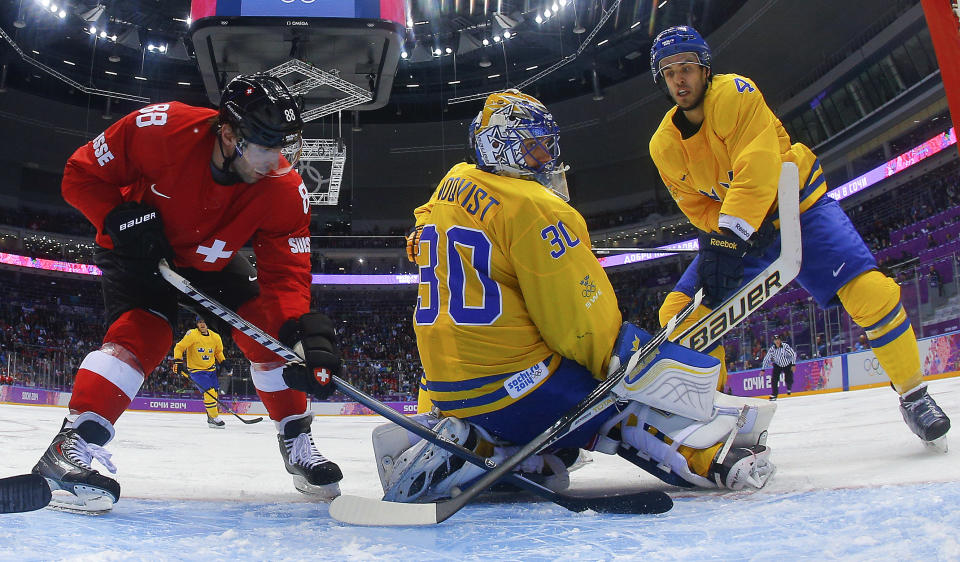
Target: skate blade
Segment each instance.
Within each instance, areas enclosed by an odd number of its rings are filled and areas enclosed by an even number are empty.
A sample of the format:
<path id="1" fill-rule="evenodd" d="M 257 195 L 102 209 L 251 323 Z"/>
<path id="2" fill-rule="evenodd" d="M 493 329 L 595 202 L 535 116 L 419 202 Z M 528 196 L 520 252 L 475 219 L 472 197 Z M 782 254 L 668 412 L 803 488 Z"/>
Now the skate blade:
<path id="1" fill-rule="evenodd" d="M 102 515 L 108 513 L 112 510 L 114 503 L 112 499 L 109 495 L 86 495 L 83 497 L 74 496 L 68 492 L 54 493 L 48 507 L 60 511 L 88 515 Z"/>
<path id="2" fill-rule="evenodd" d="M 214 429 L 225 429 L 225 425 L 222 425 L 208 424 L 208 427 Z"/>
<path id="3" fill-rule="evenodd" d="M 110 512 L 116 500 L 111 494 L 99 488 L 74 484 L 72 492 L 64 489 L 56 482 L 48 478 L 47 482 L 52 492 L 51 502 L 47 506 L 60 511 L 90 515 L 100 515 Z"/>
<path id="4" fill-rule="evenodd" d="M 325 502 L 329 502 L 341 495 L 339 484 L 335 482 L 327 485 L 314 485 L 309 483 L 304 476 L 297 475 L 293 476 L 294 485 L 297 490 L 313 499 Z"/>
<path id="5" fill-rule="evenodd" d="M 945 435 L 931 441 L 922 441 L 925 447 L 929 450 L 935 452 L 944 454 L 948 452 L 948 448 L 946 439 Z"/>

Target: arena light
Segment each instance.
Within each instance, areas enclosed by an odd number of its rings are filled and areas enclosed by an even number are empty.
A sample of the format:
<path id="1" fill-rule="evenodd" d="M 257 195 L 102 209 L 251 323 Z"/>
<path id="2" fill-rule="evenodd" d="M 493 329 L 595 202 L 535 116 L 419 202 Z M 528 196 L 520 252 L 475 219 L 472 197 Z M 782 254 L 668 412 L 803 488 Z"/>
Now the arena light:
<path id="1" fill-rule="evenodd" d="M 97 29 L 95 26 L 91 25 L 88 30 L 89 34 L 94 35 L 96 35 Z"/>
<path id="2" fill-rule="evenodd" d="M 494 34 L 493 39 L 495 43 L 499 43 L 501 42 L 501 38 L 499 35 L 495 35 Z"/>
<path id="3" fill-rule="evenodd" d="M 485 37 L 482 41 L 483 46 L 489 46 L 490 44 L 490 40 L 486 38 Z"/>
<path id="4" fill-rule="evenodd" d="M 535 18 L 535 22 L 538 24 L 542 24 L 543 20 L 544 21 L 542 16 L 539 13 Z"/>
<path id="5" fill-rule="evenodd" d="M 505 30 L 503 33 L 503 37 L 506 39 L 510 39 L 513 35 L 509 30 Z"/>
<path id="6" fill-rule="evenodd" d="M 445 48 L 445 53 L 448 54 L 452 54 L 452 48 L 448 47 Z"/>
<path id="7" fill-rule="evenodd" d="M 408 54 L 406 51 L 401 51 L 400 57 L 403 59 L 407 59 L 409 55 Z"/>
<path id="8" fill-rule="evenodd" d="M 442 53 L 441 49 L 439 48 L 435 48 L 433 52 L 433 55 L 439 57 Z"/>
<path id="9" fill-rule="evenodd" d="M 66 17 L 66 13 L 65 10 L 61 9 L 57 14 L 60 19 L 64 19 Z"/>
<path id="10" fill-rule="evenodd" d="M 543 14 L 545 16 L 543 17 L 549 19 L 552 15 L 552 13 L 550 9 L 549 8 L 545 10 Z"/>

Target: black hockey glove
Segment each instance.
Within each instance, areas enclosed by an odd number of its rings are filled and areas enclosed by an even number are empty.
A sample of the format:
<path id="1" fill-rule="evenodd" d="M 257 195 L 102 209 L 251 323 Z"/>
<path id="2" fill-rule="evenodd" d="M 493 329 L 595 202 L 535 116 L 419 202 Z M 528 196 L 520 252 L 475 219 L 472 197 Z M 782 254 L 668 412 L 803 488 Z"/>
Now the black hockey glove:
<path id="1" fill-rule="evenodd" d="M 760 228 L 755 231 L 749 238 L 749 246 L 747 253 L 752 256 L 762 256 L 768 247 L 776 240 L 779 235 L 779 230 L 773 226 L 773 221 L 768 219 L 763 222 Z"/>
<path id="2" fill-rule="evenodd" d="M 309 393 L 319 400 L 326 400 L 336 389 L 331 377 L 340 375 L 342 364 L 340 353 L 337 348 L 333 322 L 322 313 L 311 312 L 303 315 L 298 319 L 289 319 L 280 329 L 278 339 L 283 343 L 304 357 L 305 363 L 288 363 L 283 372 L 284 382 L 291 388 Z"/>
<path id="3" fill-rule="evenodd" d="M 704 290 L 703 304 L 709 308 L 714 308 L 718 305 L 731 293 L 740 287 L 743 277 L 743 259 L 748 248 L 748 243 L 729 231 L 722 233 L 700 233 L 699 238 L 699 255 L 698 274 L 700 283 Z"/>
<path id="4" fill-rule="evenodd" d="M 232 364 L 229 359 L 225 359 L 217 365 L 220 374 L 232 374 L 233 370 Z"/>
<path id="5" fill-rule="evenodd" d="M 105 218 L 103 230 L 113 241 L 114 253 L 124 258 L 149 260 L 156 264 L 162 258 L 172 257 L 172 250 L 166 238 L 159 212 L 152 206 L 137 202 L 126 202 L 119 205 L 109 212 Z"/>

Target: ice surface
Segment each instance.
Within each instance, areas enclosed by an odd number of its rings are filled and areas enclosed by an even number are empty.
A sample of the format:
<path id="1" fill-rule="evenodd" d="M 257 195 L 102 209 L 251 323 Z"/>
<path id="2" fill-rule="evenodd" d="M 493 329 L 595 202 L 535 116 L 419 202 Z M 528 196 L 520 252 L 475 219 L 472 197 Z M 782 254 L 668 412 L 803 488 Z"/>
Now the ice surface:
<path id="1" fill-rule="evenodd" d="M 110 515 L 92 517 L 45 510 L 31 513 L 0 515 L 0 560 L 158 560 L 236 558 L 252 560 L 335 559 L 496 559 L 501 560 L 614 559 L 692 560 L 789 559 L 818 557 L 850 559 L 960 559 L 960 468 L 955 451 L 942 455 L 926 451 L 901 420 L 895 393 L 887 389 L 782 398 L 772 423 L 769 442 L 779 471 L 764 490 L 752 492 L 687 491 L 668 487 L 619 458 L 594 454 L 595 462 L 572 475 L 572 492 L 593 493 L 655 488 L 670 491 L 677 503 L 671 512 L 657 516 L 574 514 L 547 502 L 505 503 L 501 497 L 470 505 L 441 525 L 425 528 L 378 528 L 345 526 L 328 518 L 327 505 L 306 502 L 282 467 L 272 422 L 244 425 L 225 415 L 227 430 L 208 429 L 203 415 L 127 412 L 117 424 L 117 438 L 109 444 L 124 494 Z M 380 490 L 369 439 L 371 429 L 382 420 L 374 417 L 326 417 L 315 420 L 313 431 L 320 450 L 344 469 L 343 492 L 379 498 Z M 0 405 L 0 477 L 28 471 L 59 427 L 65 409 Z M 960 378 L 931 382 L 931 393 L 948 413 L 960 418 Z"/>

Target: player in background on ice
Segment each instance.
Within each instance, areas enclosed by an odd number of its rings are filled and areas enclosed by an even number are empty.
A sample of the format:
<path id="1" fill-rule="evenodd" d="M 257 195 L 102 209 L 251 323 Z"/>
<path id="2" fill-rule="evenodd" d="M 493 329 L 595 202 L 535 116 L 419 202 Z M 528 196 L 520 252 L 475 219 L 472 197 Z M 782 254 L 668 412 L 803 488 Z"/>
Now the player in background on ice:
<path id="1" fill-rule="evenodd" d="M 204 405 L 207 415 L 208 427 L 221 429 L 225 427 L 225 423 L 219 416 L 217 400 L 219 393 L 218 372 L 223 371 L 230 371 L 230 362 L 224 357 L 222 340 L 219 334 L 209 329 L 204 319 L 198 316 L 196 320 L 196 328 L 188 330 L 184 337 L 174 346 L 174 372 L 194 381 L 202 389 Z"/>
<path id="2" fill-rule="evenodd" d="M 302 123 L 299 105 L 279 79 L 263 74 L 239 75 L 224 88 L 219 111 L 172 102 L 151 105 L 127 115 L 74 153 L 66 163 L 61 194 L 97 228 L 95 263 L 101 268 L 107 327 L 102 346 L 86 355 L 76 374 L 68 417 L 33 471 L 46 477 L 53 488 L 72 493 L 54 500 L 78 509 L 109 510 L 120 496 L 120 483 L 90 467 L 94 457 L 112 469 L 105 446 L 114 436 L 114 426 L 145 380 L 170 350 L 180 293 L 159 277 L 158 262 L 165 257 L 192 283 L 287 345 L 303 347 L 307 365 L 291 365 L 235 329 L 232 337 L 251 364 L 252 380 L 278 431 L 282 459 L 298 490 L 325 499 L 339 494 L 340 468 L 317 451 L 310 430 L 313 414 L 308 410 L 305 390 L 320 395 L 332 393 L 332 384 L 323 384 L 313 373 L 337 374 L 342 366 L 330 319 L 310 311 L 310 210 L 305 186 L 293 167 L 300 155 Z M 257 268 L 237 252 L 250 241 L 255 248 Z"/>
<path id="3" fill-rule="evenodd" d="M 692 224 L 700 230 L 700 252 L 660 307 L 661 324 L 678 312 L 701 285 L 705 289 L 704 309 L 712 308 L 769 264 L 779 253 L 776 193 L 782 162 L 797 163 L 801 180 L 800 199 L 803 263 L 797 280 L 823 308 L 842 305 L 856 323 L 865 329 L 872 347 L 900 397 L 900 409 L 907 426 L 926 443 L 946 449 L 945 437 L 950 421 L 928 393 L 923 381 L 916 337 L 901 303 L 899 285 L 878 270 L 875 259 L 837 202 L 825 195 L 827 188 L 819 161 L 806 145 L 793 143 L 751 79 L 735 74 L 713 74 L 711 50 L 699 33 L 690 26 L 675 26 L 658 34 L 651 49 L 651 69 L 654 81 L 663 85 L 675 106 L 668 111 L 650 141 L 650 153 L 669 192 Z M 722 345 L 711 352 L 725 363 Z M 705 309 L 691 318 L 688 325 L 706 313 Z"/>
<path id="4" fill-rule="evenodd" d="M 568 204 L 564 164 L 560 160 L 559 128 L 544 104 L 515 90 L 491 94 L 468 132 L 477 164 L 459 163 L 449 170 L 427 203 L 415 210 L 417 228 L 411 244 L 421 274 L 414 324 L 428 395 L 440 417 L 419 413 L 418 420 L 454 440 L 500 461 L 548 427 L 629 357 L 651 335 L 622 320 L 613 288 L 594 254 L 584 218 Z M 661 347 L 655 359 L 626 378 L 667 377 L 678 371 L 695 371 L 708 380 L 703 399 L 713 417 L 697 422 L 670 413 L 674 400 L 658 403 L 659 411 L 638 400 L 645 398 L 642 392 L 627 392 L 623 404 L 611 407 L 560 440 L 554 448 L 519 465 L 524 474 L 538 474 L 545 485 L 562 490 L 569 482 L 568 470 L 579 448 L 620 455 L 669 483 L 684 486 L 740 488 L 748 484 L 761 487 L 773 471 L 768 448 L 759 442 L 775 406 L 759 399 L 748 432 L 737 435 L 728 455 L 717 455 L 734 428 L 739 407 L 712 409 L 718 360 L 668 342 Z M 481 474 L 481 470 L 390 423 L 374 430 L 374 449 L 387 501 L 421 501 L 445 497 Z"/>

